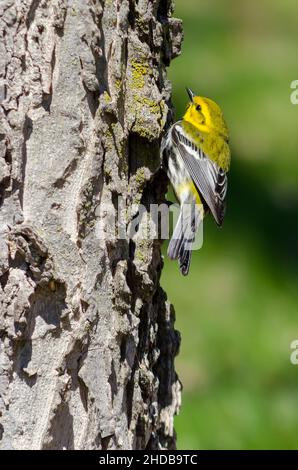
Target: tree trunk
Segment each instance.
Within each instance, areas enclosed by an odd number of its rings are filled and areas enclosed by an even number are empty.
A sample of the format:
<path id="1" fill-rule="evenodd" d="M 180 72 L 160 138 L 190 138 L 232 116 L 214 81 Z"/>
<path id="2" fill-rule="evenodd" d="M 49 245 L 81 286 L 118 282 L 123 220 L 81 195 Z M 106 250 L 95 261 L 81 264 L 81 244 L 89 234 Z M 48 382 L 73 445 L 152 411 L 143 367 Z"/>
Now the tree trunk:
<path id="1" fill-rule="evenodd" d="M 141 236 L 150 204 L 163 201 L 167 182 L 160 169 L 159 147 L 162 132 L 171 120 L 170 86 L 164 69 L 179 52 L 181 39 L 181 22 L 171 17 L 171 0 L 2 0 L 0 7 L 0 94 L 1 98 L 0 159 L 1 208 L 0 219 L 0 314 L 1 352 L 0 367 L 1 417 L 0 440 L 2 449 L 133 449 L 174 448 L 173 417 L 179 407 L 180 387 L 173 363 L 179 344 L 179 336 L 173 328 L 174 314 L 159 284 L 162 262 L 159 240 L 145 239 Z M 119 238 L 119 232 L 113 237 L 110 207 L 118 209 L 120 195 L 128 207 L 142 203 L 146 209 L 133 239 Z M 137 215 L 135 210 L 126 212 L 125 226 Z"/>

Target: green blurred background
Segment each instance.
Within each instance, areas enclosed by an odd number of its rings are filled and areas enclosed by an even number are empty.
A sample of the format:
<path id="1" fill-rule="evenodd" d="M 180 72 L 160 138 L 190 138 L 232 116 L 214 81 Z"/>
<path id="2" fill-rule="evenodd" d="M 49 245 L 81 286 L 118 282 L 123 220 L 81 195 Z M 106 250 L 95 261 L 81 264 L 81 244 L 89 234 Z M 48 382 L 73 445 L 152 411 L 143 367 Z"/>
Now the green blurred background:
<path id="1" fill-rule="evenodd" d="M 297 243 L 298 215 L 298 107 L 290 103 L 290 83 L 298 77 L 298 0 L 207 0 L 177 0 L 175 15 L 183 20 L 185 37 L 181 56 L 170 65 L 169 76 L 173 85 L 173 100 L 176 107 L 176 119 L 182 116 L 187 100 L 184 86 L 189 86 L 198 94 L 212 98 L 221 105 L 230 129 L 233 161 L 229 181 L 228 208 L 223 229 L 219 230 L 210 218 L 204 225 L 204 245 L 201 251 L 194 252 L 190 274 L 186 279 L 180 275 L 177 264 L 166 259 L 162 282 L 176 311 L 176 326 L 182 335 L 181 349 L 176 366 L 184 387 L 182 409 L 175 422 L 179 449 L 298 449 L 298 367 L 290 363 L 290 343 L 298 337 L 298 256 Z"/>

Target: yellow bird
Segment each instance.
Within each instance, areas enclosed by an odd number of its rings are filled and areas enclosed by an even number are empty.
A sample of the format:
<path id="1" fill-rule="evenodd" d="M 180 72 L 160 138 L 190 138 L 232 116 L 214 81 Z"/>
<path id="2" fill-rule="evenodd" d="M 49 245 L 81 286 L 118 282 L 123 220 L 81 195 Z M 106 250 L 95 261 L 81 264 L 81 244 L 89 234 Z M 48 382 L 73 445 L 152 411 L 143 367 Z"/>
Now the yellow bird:
<path id="1" fill-rule="evenodd" d="M 161 148 L 162 160 L 168 176 L 180 205 L 180 214 L 168 247 L 168 256 L 172 259 L 178 259 L 180 271 L 184 275 L 188 275 L 191 258 L 192 247 L 198 228 L 206 213 L 211 212 L 217 224 L 221 226 L 223 222 L 225 211 L 225 202 L 227 190 L 227 173 L 229 169 L 231 156 L 230 152 L 227 127 L 220 107 L 211 99 L 195 95 L 191 90 L 187 88 L 190 100 L 183 118 L 171 126 L 163 140 Z"/>

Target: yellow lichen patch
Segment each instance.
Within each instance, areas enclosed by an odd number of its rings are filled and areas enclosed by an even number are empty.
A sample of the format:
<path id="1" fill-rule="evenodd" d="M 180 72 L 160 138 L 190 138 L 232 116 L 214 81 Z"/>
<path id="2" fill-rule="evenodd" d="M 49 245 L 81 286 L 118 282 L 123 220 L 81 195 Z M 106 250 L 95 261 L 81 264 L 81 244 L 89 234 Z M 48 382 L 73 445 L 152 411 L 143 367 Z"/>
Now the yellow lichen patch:
<path id="1" fill-rule="evenodd" d="M 120 90 L 122 86 L 122 80 L 120 79 L 116 79 L 114 83 L 116 90 Z"/>
<path id="2" fill-rule="evenodd" d="M 155 114 L 160 114 L 161 109 L 160 108 L 160 104 L 157 102 L 145 97 L 139 98 L 141 97 L 137 97 L 136 100 L 137 101 L 141 104 L 146 106 L 150 108 L 150 112 L 154 113 Z"/>
<path id="3" fill-rule="evenodd" d="M 154 138 L 158 137 L 159 128 L 164 126 L 165 119 L 164 114 L 164 102 L 154 101 L 146 97 L 144 97 L 134 94 L 134 103 L 132 111 L 136 118 L 133 127 L 133 131 L 137 133 L 142 137 L 151 140 Z M 148 120 L 153 114 L 156 123 L 153 127 L 148 125 Z M 144 116 L 148 116 L 148 119 L 144 118 Z"/>
<path id="4" fill-rule="evenodd" d="M 160 96 L 157 89 L 152 90 L 152 86 L 149 83 L 151 75 L 153 76 L 153 72 L 150 66 L 150 62 L 147 57 L 139 53 L 137 58 L 132 59 L 130 63 L 131 67 L 131 72 L 128 81 L 128 99 L 126 102 L 126 111 L 132 125 L 132 131 L 138 134 L 145 139 L 151 141 L 158 138 L 166 120 L 165 104 L 163 100 L 160 100 Z M 158 99 L 151 99 L 155 97 Z"/>
<path id="5" fill-rule="evenodd" d="M 137 116 L 137 119 L 132 128 L 132 131 L 138 134 L 142 138 L 150 140 L 155 137 L 152 133 L 148 126 L 148 123 L 139 116 Z"/>
<path id="6" fill-rule="evenodd" d="M 134 61 L 134 60 L 131 62 L 132 70 L 132 77 L 133 87 L 139 89 L 144 87 L 145 81 L 144 77 L 147 75 L 149 68 L 149 64 L 143 61 L 142 62 Z"/>
<path id="7" fill-rule="evenodd" d="M 104 91 L 103 96 L 102 98 L 105 103 L 111 103 L 112 100 L 111 97 L 107 91 Z"/>
<path id="8" fill-rule="evenodd" d="M 144 239 L 145 240 L 138 240 L 136 241 L 135 260 L 140 262 L 143 264 L 148 264 L 150 260 L 150 249 L 153 241 Z"/>
<path id="9" fill-rule="evenodd" d="M 142 186 L 146 180 L 145 172 L 143 167 L 142 167 L 138 169 L 135 176 L 136 184 L 137 182 L 138 187 Z"/>

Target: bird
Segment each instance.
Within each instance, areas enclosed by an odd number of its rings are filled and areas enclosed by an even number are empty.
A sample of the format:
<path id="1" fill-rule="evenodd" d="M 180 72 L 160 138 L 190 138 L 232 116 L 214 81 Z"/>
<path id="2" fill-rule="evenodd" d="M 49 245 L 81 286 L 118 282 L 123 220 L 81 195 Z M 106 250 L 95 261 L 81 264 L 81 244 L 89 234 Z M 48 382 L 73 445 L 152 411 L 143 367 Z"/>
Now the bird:
<path id="1" fill-rule="evenodd" d="M 195 95 L 191 89 L 186 88 L 190 100 L 188 104 L 183 118 L 173 124 L 162 139 L 161 148 L 161 154 L 162 166 L 165 170 L 172 186 L 180 207 L 179 216 L 170 241 L 168 247 L 167 253 L 170 259 L 178 260 L 180 272 L 185 276 L 189 273 L 193 245 L 198 229 L 206 214 L 211 213 L 217 225 L 221 227 L 225 216 L 227 187 L 228 182 L 227 175 L 230 167 L 231 155 L 229 144 L 229 132 L 221 108 L 210 98 Z"/>

